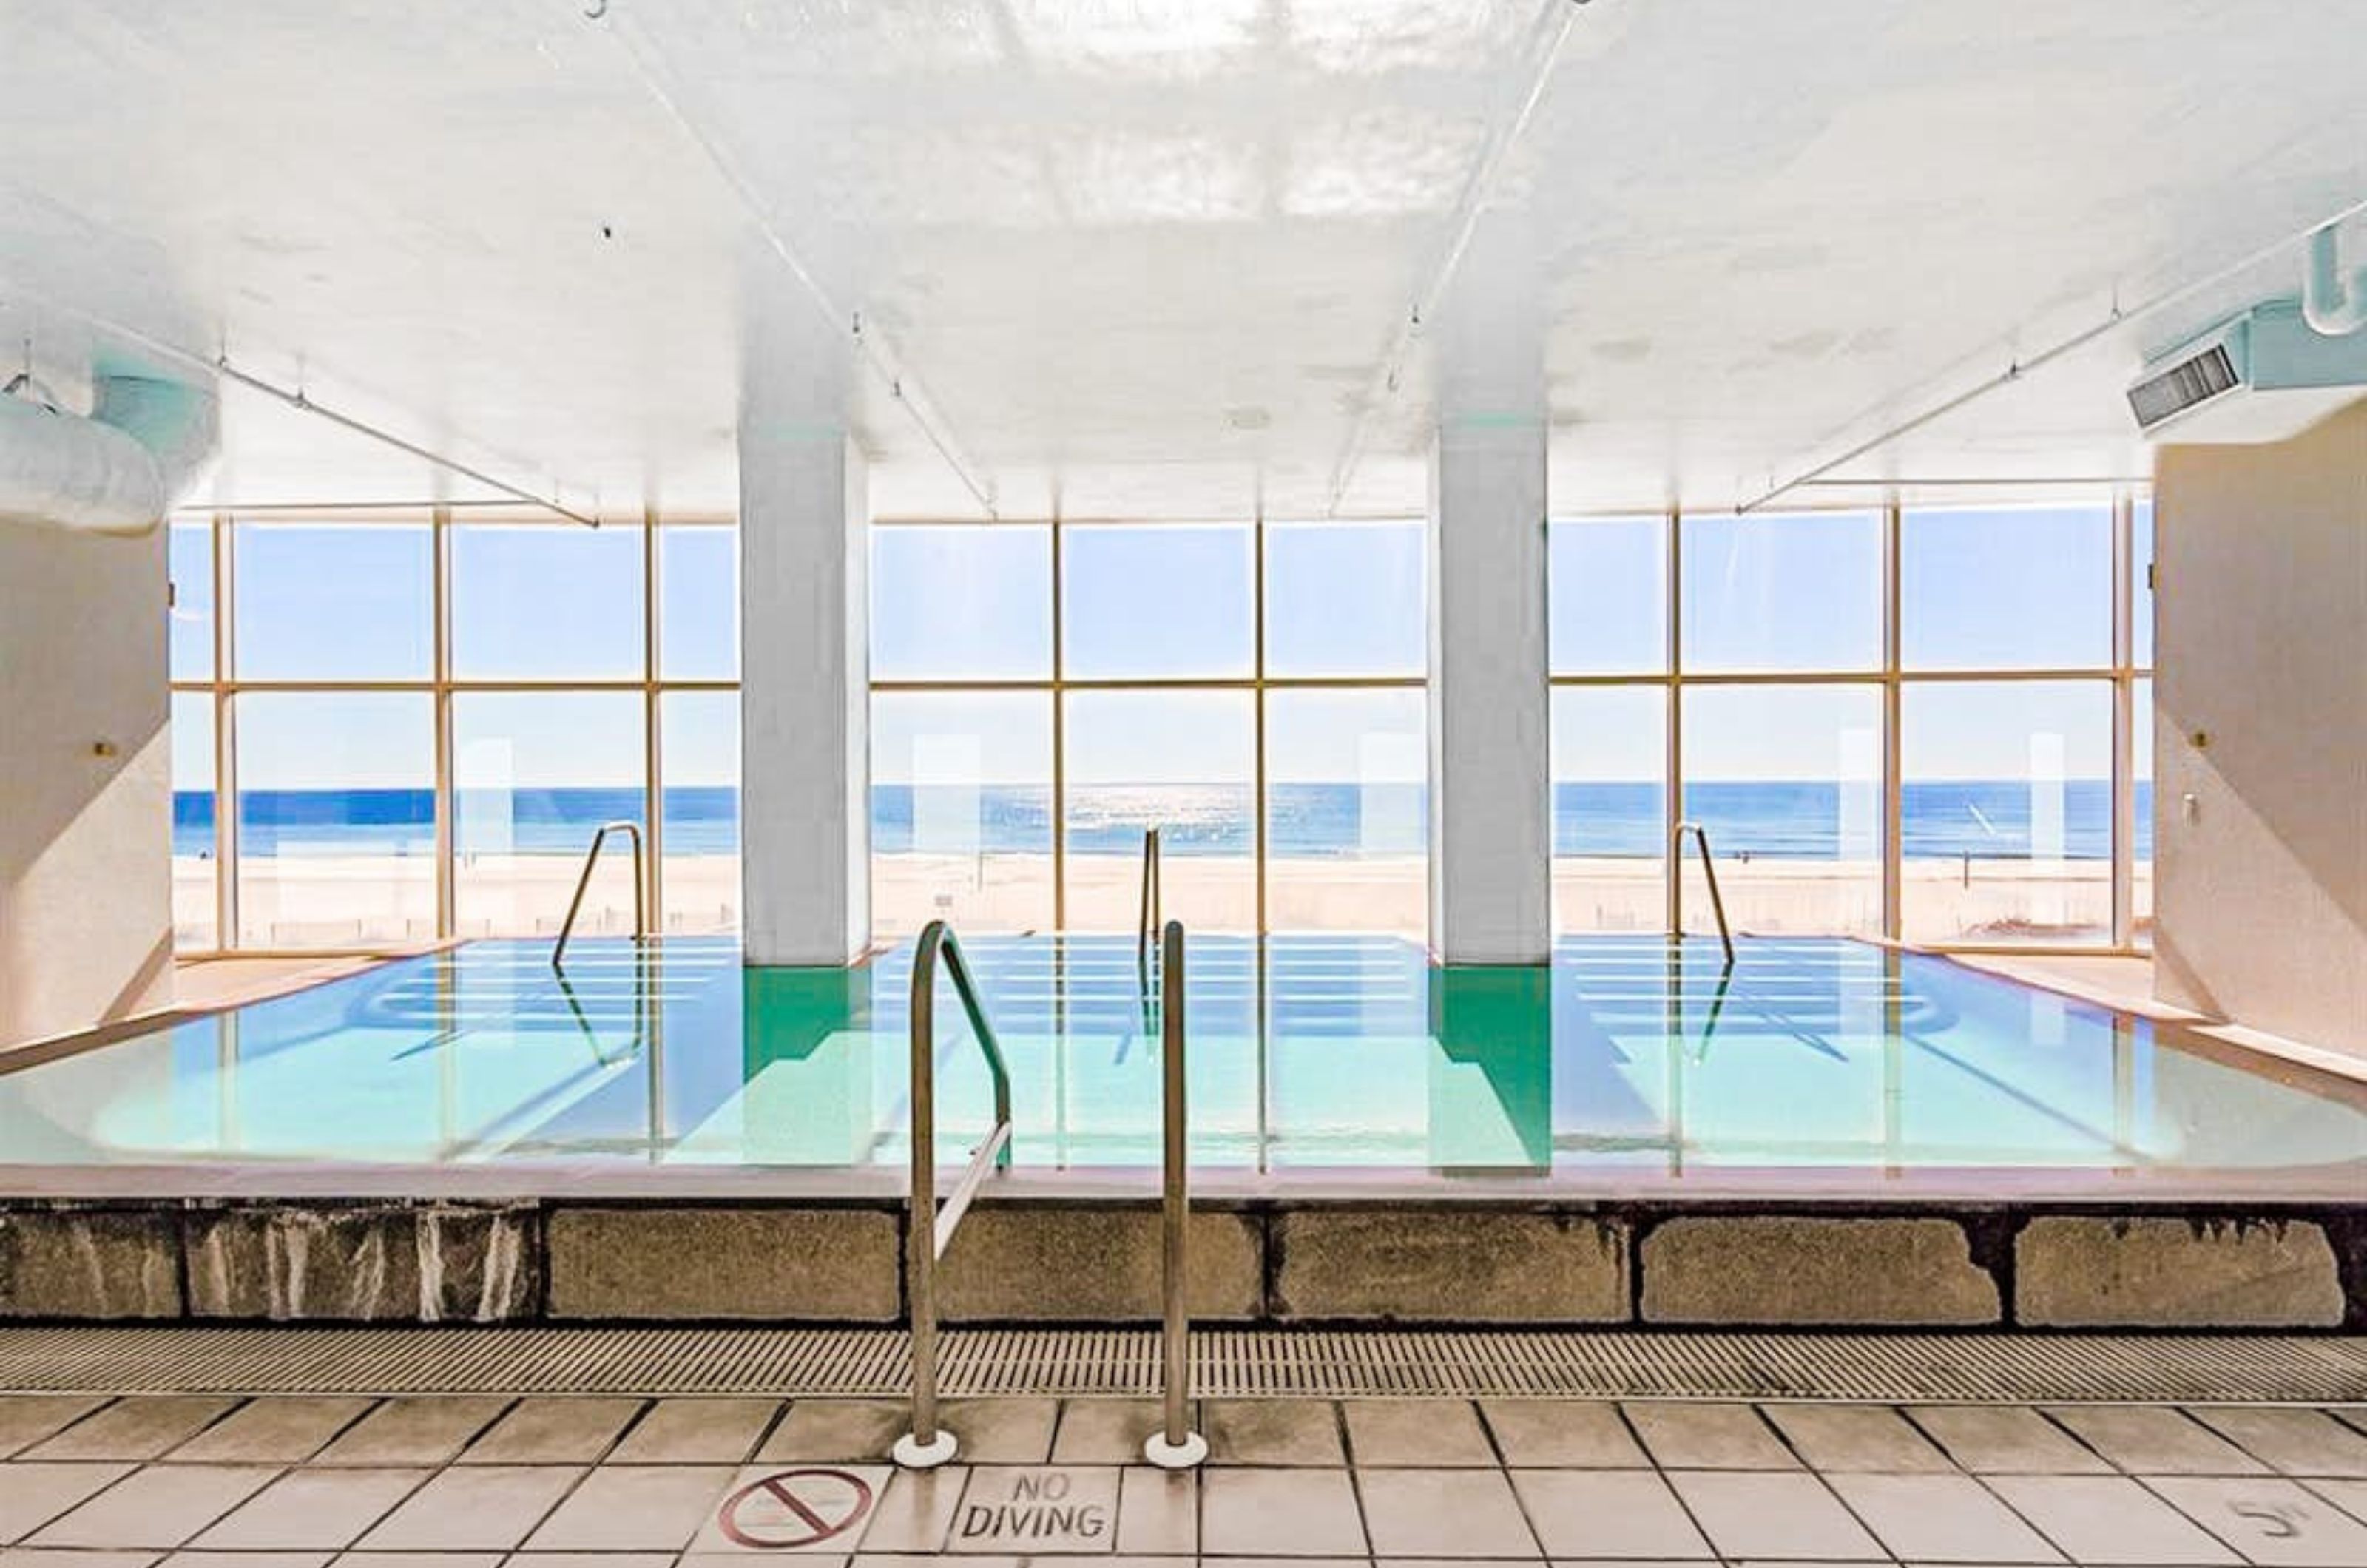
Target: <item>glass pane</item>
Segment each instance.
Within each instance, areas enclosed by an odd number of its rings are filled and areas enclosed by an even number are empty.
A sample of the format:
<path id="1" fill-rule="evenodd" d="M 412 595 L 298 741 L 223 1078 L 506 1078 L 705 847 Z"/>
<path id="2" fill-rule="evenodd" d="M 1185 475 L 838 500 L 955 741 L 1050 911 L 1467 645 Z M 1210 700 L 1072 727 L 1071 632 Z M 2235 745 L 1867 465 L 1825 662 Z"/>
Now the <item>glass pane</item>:
<path id="1" fill-rule="evenodd" d="M 1067 676 L 1081 679 L 1247 676 L 1253 672 L 1254 647 L 1251 532 L 1247 525 L 1172 526 L 1121 525 L 1070 526 L 1062 533 L 1064 664 Z"/>
<path id="2" fill-rule="evenodd" d="M 728 932 L 739 929 L 742 893 L 740 847 L 740 694 L 735 692 L 669 692 L 660 701 L 665 908 L 663 929 L 670 932 Z"/>
<path id="3" fill-rule="evenodd" d="M 173 799 L 173 906 L 176 946 L 188 951 L 209 950 L 218 946 L 217 918 L 215 812 L 216 800 L 214 699 L 210 694 L 175 693 L 171 699 L 171 756 Z"/>
<path id="4" fill-rule="evenodd" d="M 1747 516 L 1690 515 L 1682 519 L 1682 665 L 1688 671 L 1877 671 L 1882 665 L 1882 524 L 1875 513 L 1759 513 Z"/>
<path id="5" fill-rule="evenodd" d="M 1874 685 L 1740 686 L 1692 687 L 1682 694 L 1683 818 L 1704 825 L 1713 844 L 1728 918 L 1738 931 L 1863 933 L 1880 931 L 1882 915 L 1882 696 Z M 1690 849 L 1681 875 L 1689 931 L 1710 931 L 1709 901 L 1696 856 Z"/>
<path id="6" fill-rule="evenodd" d="M 433 938 L 436 931 L 434 698 L 425 693 L 248 693 L 232 701 L 237 742 L 239 919 L 243 943 L 260 947 L 348 946 Z"/>
<path id="7" fill-rule="evenodd" d="M 1551 736 L 1554 807 L 1554 878 L 1557 929 L 1563 931 L 1659 931 L 1665 926 L 1666 762 L 1667 691 L 1659 686 L 1558 687 L 1552 692 Z"/>
<path id="8" fill-rule="evenodd" d="M 881 680 L 1013 680 L 1049 678 L 1052 664 L 1051 531 L 1043 525 L 975 526 L 896 525 L 872 529 L 871 640 L 872 676 Z"/>
<path id="9" fill-rule="evenodd" d="M 1409 690 L 1283 690 L 1267 697 L 1268 925 L 1275 931 L 1359 931 L 1395 933 L 1421 940 L 1427 934 L 1426 693 Z"/>
<path id="10" fill-rule="evenodd" d="M 172 598 L 169 624 L 169 676 L 176 681 L 201 681 L 213 679 L 215 657 L 215 613 L 212 558 L 213 532 L 211 523 L 175 523 L 169 527 L 168 569 Z"/>
<path id="11" fill-rule="evenodd" d="M 2110 931 L 2112 686 L 2097 682 L 1910 682 L 1902 693 L 1902 774 L 1903 934 L 1908 940 L 2056 942 L 2108 940 Z"/>
<path id="12" fill-rule="evenodd" d="M 1266 527 L 1266 671 L 1276 676 L 1421 676 L 1428 666 L 1424 525 L 1418 523 L 1274 524 Z"/>
<path id="13" fill-rule="evenodd" d="M 1143 832 L 1154 825 L 1161 829 L 1163 913 L 1199 931 L 1252 931 L 1256 922 L 1254 842 L 1254 708 L 1251 692 L 1077 692 L 1066 697 L 1066 923 L 1071 930 L 1131 931 L 1137 927 Z"/>
<path id="14" fill-rule="evenodd" d="M 2068 669 L 2110 666 L 2112 648 L 2112 515 L 2110 506 L 1908 511 L 1901 519 L 1901 659 L 1908 669 Z"/>
<path id="15" fill-rule="evenodd" d="M 1669 525 L 1665 517 L 1557 520 L 1548 526 L 1549 668 L 1555 674 L 1611 674 L 1662 672 L 1668 664 L 1666 553 Z"/>
<path id="16" fill-rule="evenodd" d="M 427 680 L 433 676 L 433 542 L 426 525 L 326 525 L 240 523 L 234 543 L 235 673 L 245 681 Z"/>
<path id="17" fill-rule="evenodd" d="M 583 856 L 599 826 L 612 820 L 645 821 L 643 701 L 636 693 L 463 694 L 452 697 L 451 713 L 456 819 L 456 896 L 459 935 L 556 935 Z M 593 879 L 577 929 L 581 934 L 630 934 L 633 921 L 633 889 L 628 845 L 612 840 L 608 858 Z"/>
<path id="18" fill-rule="evenodd" d="M 2156 555 L 2156 527 L 2154 502 L 2146 498 L 2136 501 L 2133 508 L 2132 527 L 2133 594 L 2134 598 L 2132 632 L 2133 663 L 2139 669 L 2151 669 L 2155 655 L 2156 596 L 2153 570 Z"/>
<path id="19" fill-rule="evenodd" d="M 739 672 L 738 533 L 732 527 L 666 525 L 659 531 L 660 621 L 660 665 L 663 677 L 673 680 L 735 680 Z"/>
<path id="20" fill-rule="evenodd" d="M 2135 943 L 2141 946 L 2152 946 L 2154 919 L 2155 798 L 2155 739 L 2154 682 L 2149 678 L 2134 682 L 2132 737 L 2133 740 L 2134 823 L 2132 909 Z"/>
<path id="21" fill-rule="evenodd" d="M 638 526 L 504 525 L 463 525 L 451 529 L 452 574 L 451 597 L 453 672 L 457 678 L 512 680 L 640 679 L 644 664 L 641 533 Z"/>
<path id="22" fill-rule="evenodd" d="M 934 918 L 956 920 L 963 931 L 1048 930 L 1055 923 L 1052 819 L 1052 700 L 1048 693 L 887 693 L 875 695 L 872 711 L 873 931 L 881 937 L 914 934 Z"/>

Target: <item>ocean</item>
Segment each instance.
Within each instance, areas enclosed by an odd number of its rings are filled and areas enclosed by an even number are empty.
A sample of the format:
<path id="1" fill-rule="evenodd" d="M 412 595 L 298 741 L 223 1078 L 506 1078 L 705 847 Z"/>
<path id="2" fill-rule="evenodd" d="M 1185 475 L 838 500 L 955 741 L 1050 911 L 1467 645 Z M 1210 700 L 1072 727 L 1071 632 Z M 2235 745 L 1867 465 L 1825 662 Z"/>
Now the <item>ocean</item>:
<path id="1" fill-rule="evenodd" d="M 1861 853 L 1876 803 L 1872 786 L 1818 783 L 1699 782 L 1685 790 L 1684 815 L 1704 824 L 1720 855 L 1815 860 Z M 247 791 L 241 823 L 242 853 L 253 856 L 345 853 L 432 855 L 435 798 L 429 790 Z M 1174 854 L 1243 854 L 1252 848 L 1251 791 L 1233 784 L 1071 789 L 1068 843 L 1071 853 L 1137 853 L 1144 825 L 1161 824 L 1164 849 Z M 873 790 L 873 850 L 889 854 L 913 849 L 917 818 L 931 847 L 952 852 L 1049 852 L 1051 796 L 1048 787 L 990 786 L 977 792 L 884 784 Z M 1421 786 L 1278 783 L 1273 786 L 1269 852 L 1283 856 L 1413 853 L 1422 849 L 1425 792 Z M 642 815 L 642 791 L 584 787 L 459 795 L 456 841 L 460 852 L 580 853 L 600 822 Z M 1925 782 L 1903 786 L 1903 852 L 1907 858 L 2030 856 L 2033 831 L 2032 790 L 2014 781 Z M 1658 786 L 1628 783 L 1565 783 L 1556 785 L 1556 853 L 1567 856 L 1646 856 L 1659 853 L 1665 836 Z M 730 853 L 739 840 L 739 792 L 730 787 L 679 787 L 663 792 L 664 838 L 669 854 Z M 2058 828 L 2062 856 L 2082 860 L 2110 858 L 2110 785 L 2105 780 L 2073 780 L 2063 786 Z M 201 857 L 213 852 L 213 794 L 179 791 L 175 797 L 175 853 Z M 2137 786 L 2136 856 L 2151 856 L 2150 785 Z"/>

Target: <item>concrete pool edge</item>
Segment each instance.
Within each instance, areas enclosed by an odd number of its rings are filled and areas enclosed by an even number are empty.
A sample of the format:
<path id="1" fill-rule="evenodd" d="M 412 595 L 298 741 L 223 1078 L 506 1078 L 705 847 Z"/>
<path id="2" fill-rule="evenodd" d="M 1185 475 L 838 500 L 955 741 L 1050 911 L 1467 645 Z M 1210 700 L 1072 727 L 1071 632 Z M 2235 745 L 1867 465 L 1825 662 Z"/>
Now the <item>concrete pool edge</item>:
<path id="1" fill-rule="evenodd" d="M 1318 1326 L 2359 1331 L 2367 1328 L 2367 1208 L 2355 1202 L 2191 1201 L 2160 1204 L 1595 1201 L 1431 1202 L 1220 1199 L 1195 1218 L 1193 1312 L 1206 1326 Z M 894 1324 L 902 1314 L 903 1205 L 894 1200 L 667 1201 L 536 1197 L 475 1204 L 426 1200 L 232 1201 L 191 1199 L 0 1201 L 0 1319 L 62 1321 L 561 1324 Z M 1150 1201 L 982 1201 L 946 1258 L 941 1280 L 946 1321 L 972 1325 L 1112 1325 L 1150 1322 L 1158 1314 L 1159 1223 Z"/>

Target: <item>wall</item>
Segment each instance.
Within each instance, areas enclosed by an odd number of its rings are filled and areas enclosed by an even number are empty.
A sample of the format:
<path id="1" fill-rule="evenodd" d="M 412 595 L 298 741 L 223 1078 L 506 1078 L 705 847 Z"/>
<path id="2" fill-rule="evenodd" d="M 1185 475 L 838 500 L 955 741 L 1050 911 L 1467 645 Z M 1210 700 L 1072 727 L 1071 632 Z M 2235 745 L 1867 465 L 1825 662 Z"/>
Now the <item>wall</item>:
<path id="1" fill-rule="evenodd" d="M 2367 1057 L 2367 401 L 2285 443 L 2272 446 L 2166 447 L 2157 465 L 2157 987 L 2163 999 L 2225 1015 L 2252 1027 Z"/>
<path id="2" fill-rule="evenodd" d="M 171 958 L 170 829 L 165 540 L 162 529 L 142 538 L 112 538 L 18 525 L 0 526 L 0 1045 L 71 1030 L 161 1003 L 169 996 Z M 101 739 L 115 747 L 112 757 L 94 754 Z"/>

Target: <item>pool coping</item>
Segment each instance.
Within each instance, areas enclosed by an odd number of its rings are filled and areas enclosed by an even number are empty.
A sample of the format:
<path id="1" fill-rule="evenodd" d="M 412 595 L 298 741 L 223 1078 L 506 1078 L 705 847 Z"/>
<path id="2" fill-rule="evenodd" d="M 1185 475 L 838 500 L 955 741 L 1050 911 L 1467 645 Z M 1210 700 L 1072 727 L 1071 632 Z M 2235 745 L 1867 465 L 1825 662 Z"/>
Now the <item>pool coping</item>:
<path id="1" fill-rule="evenodd" d="M 1728 1203 L 1929 1208 L 2003 1203 L 2145 1209 L 2195 1205 L 2367 1204 L 2367 1156 L 2340 1166 L 2291 1169 L 2227 1169 L 2013 1167 L 1738 1167 L 1683 1173 L 1610 1167 L 1530 1173 L 1317 1167 L 1266 1172 L 1195 1167 L 1190 1190 L 1195 1206 L 1276 1204 L 1593 1207 L 1646 1201 L 1682 1205 Z M 416 1200 L 469 1202 L 527 1200 L 771 1204 L 902 1204 L 911 1186 L 902 1162 L 861 1167 L 678 1166 L 506 1160 L 466 1167 L 332 1162 L 0 1166 L 0 1205 L 30 1201 Z M 1153 1167 L 1019 1168 L 991 1179 L 980 1199 L 1001 1203 L 1133 1203 L 1157 1201 L 1161 1176 Z M 940 1162 L 941 1185 L 957 1172 L 950 1162 Z"/>

